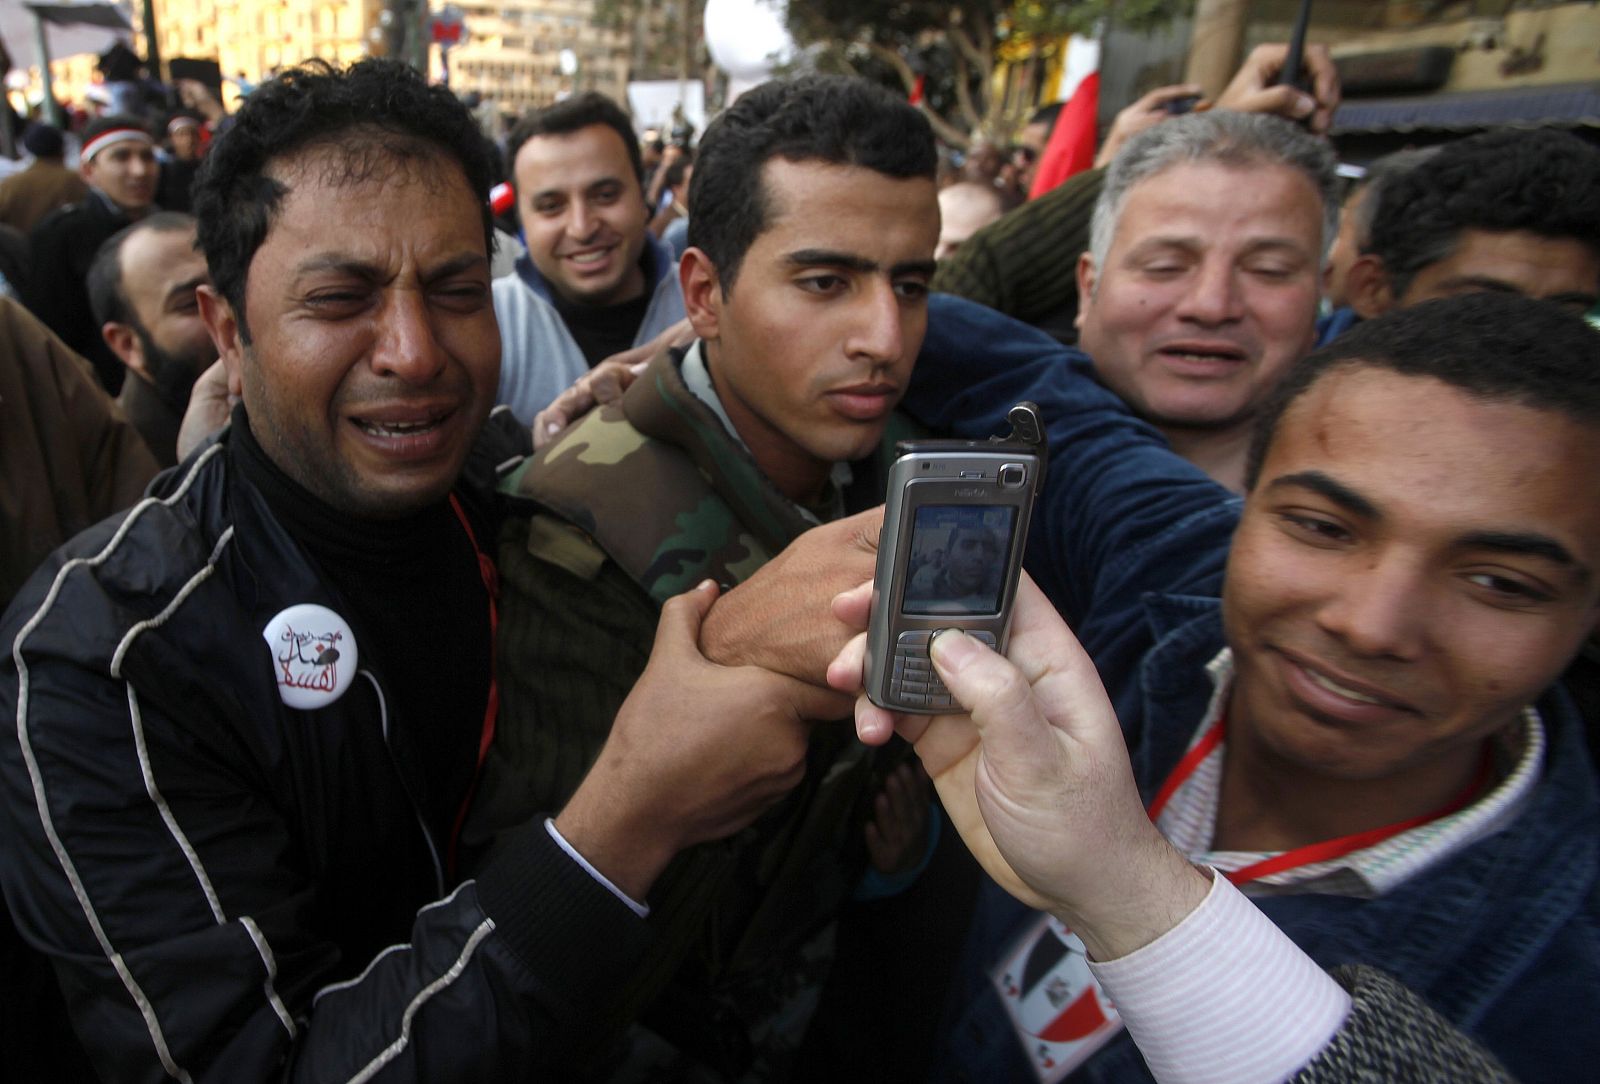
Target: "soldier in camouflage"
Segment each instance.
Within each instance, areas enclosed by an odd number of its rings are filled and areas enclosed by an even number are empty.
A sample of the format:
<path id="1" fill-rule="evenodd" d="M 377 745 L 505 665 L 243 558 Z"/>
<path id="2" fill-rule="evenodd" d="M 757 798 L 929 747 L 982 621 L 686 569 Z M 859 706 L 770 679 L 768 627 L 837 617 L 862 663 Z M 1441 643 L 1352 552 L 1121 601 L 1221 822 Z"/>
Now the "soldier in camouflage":
<path id="1" fill-rule="evenodd" d="M 697 342 L 656 356 L 622 399 L 591 414 L 509 478 L 504 487 L 521 509 L 500 538 L 503 612 L 497 649 L 504 704 L 472 825 L 478 838 L 565 801 L 603 746 L 615 712 L 647 660 L 662 602 L 706 578 L 736 586 L 811 526 L 882 502 L 887 452 L 911 431 L 894 412 L 922 341 L 938 226 L 933 133 L 916 110 L 859 80 L 810 77 L 763 86 L 743 96 L 706 132 L 690 194 L 690 245 L 678 272 Z M 649 896 L 657 948 L 595 1038 L 635 1070 L 652 1065 L 698 1065 L 723 1078 L 781 1078 L 832 960 L 832 919 L 868 866 L 861 833 L 883 773 L 892 764 L 857 742 L 849 726 L 817 725 L 804 778 L 783 801 L 739 836 L 682 853 Z M 628 1044 L 604 1042 L 638 1016 Z M 596 1076 L 620 1071 L 616 1062 L 597 1055 Z"/>

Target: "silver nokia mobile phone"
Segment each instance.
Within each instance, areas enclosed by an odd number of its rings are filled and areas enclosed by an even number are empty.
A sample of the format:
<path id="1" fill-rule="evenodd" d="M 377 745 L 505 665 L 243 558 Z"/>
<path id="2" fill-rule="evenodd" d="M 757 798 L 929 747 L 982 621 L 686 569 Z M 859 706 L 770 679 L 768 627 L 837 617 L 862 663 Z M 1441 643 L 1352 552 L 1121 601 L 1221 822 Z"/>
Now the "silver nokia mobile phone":
<path id="1" fill-rule="evenodd" d="M 928 653 L 932 637 L 941 629 L 960 628 L 999 651 L 1004 650 L 1034 502 L 1048 457 L 1037 406 L 1024 402 L 1010 411 L 1011 436 L 986 442 L 945 440 L 902 442 L 889 475 L 886 512 L 878 551 L 868 638 L 865 689 L 875 705 L 900 712 L 930 714 L 956 708 L 933 668 Z"/>

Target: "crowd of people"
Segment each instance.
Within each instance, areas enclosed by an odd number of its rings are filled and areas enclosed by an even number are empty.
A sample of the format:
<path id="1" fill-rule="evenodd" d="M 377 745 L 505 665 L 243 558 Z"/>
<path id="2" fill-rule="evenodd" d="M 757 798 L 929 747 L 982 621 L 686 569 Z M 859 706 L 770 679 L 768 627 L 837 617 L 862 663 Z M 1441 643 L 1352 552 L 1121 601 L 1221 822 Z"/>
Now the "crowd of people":
<path id="1" fill-rule="evenodd" d="M 225 122 L 170 122 L 171 167 L 146 120 L 110 114 L 85 128 L 77 175 L 44 125 L 24 137 L 37 163 L 0 185 L 0 220 L 30 228 L 13 300 L 0 300 L 1 699 L 13 723 L 0 738 L 0 1055 L 21 1079 L 781 1081 L 820 1078 L 1187 1082 L 1580 1079 L 1600 1055 L 1600 1038 L 1570 1024 L 1600 1010 L 1600 685 L 1587 652 L 1600 617 L 1600 335 L 1582 318 L 1600 300 L 1600 149 L 1564 131 L 1492 131 L 1381 161 L 1346 191 L 1326 136 L 1339 88 L 1325 51 L 1308 49 L 1309 91 L 1278 83 L 1288 49 L 1260 46 L 1219 97 L 1178 116 L 1162 87 L 1120 114 L 1092 168 L 1015 207 L 990 176 L 946 183 L 932 129 L 917 108 L 858 78 L 777 79 L 737 98 L 703 133 L 641 139 L 618 103 L 587 93 L 527 114 L 497 148 L 457 97 L 390 61 L 297 67 L 261 84 Z M 934 434 L 987 439 L 1020 400 L 1038 404 L 1051 449 L 1006 654 L 947 629 L 927 649 L 960 714 L 895 717 L 858 695 L 885 480 L 899 440 Z M 917 560 L 914 591 L 988 598 L 999 546 L 980 529 L 953 528 Z M 497 217 L 489 192 L 508 178 L 515 207 Z M 1042 111 L 1025 136 L 1042 147 L 1054 115 Z"/>

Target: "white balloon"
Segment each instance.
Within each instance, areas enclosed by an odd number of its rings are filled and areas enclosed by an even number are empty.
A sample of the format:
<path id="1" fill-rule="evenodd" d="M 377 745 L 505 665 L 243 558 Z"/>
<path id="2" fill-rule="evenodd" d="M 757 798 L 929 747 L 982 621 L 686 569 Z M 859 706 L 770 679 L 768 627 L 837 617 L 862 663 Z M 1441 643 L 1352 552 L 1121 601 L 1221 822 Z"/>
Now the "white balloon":
<path id="1" fill-rule="evenodd" d="M 714 62 L 734 79 L 760 81 L 769 76 L 776 66 L 791 59 L 796 49 L 784 23 L 785 5 L 782 0 L 707 0 L 704 11 L 704 28 L 706 44 Z"/>

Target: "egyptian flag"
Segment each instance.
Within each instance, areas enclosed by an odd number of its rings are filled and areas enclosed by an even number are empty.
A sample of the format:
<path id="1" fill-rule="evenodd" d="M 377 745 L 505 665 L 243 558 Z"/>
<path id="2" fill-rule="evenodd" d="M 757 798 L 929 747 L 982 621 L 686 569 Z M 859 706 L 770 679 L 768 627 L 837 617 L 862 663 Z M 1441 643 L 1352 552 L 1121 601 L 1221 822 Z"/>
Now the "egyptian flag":
<path id="1" fill-rule="evenodd" d="M 1092 167 L 1096 151 L 1099 83 L 1099 41 L 1074 36 L 1070 41 L 1060 83 L 1071 96 L 1058 116 L 1036 171 L 1029 198 L 1037 198 L 1077 173 Z"/>

